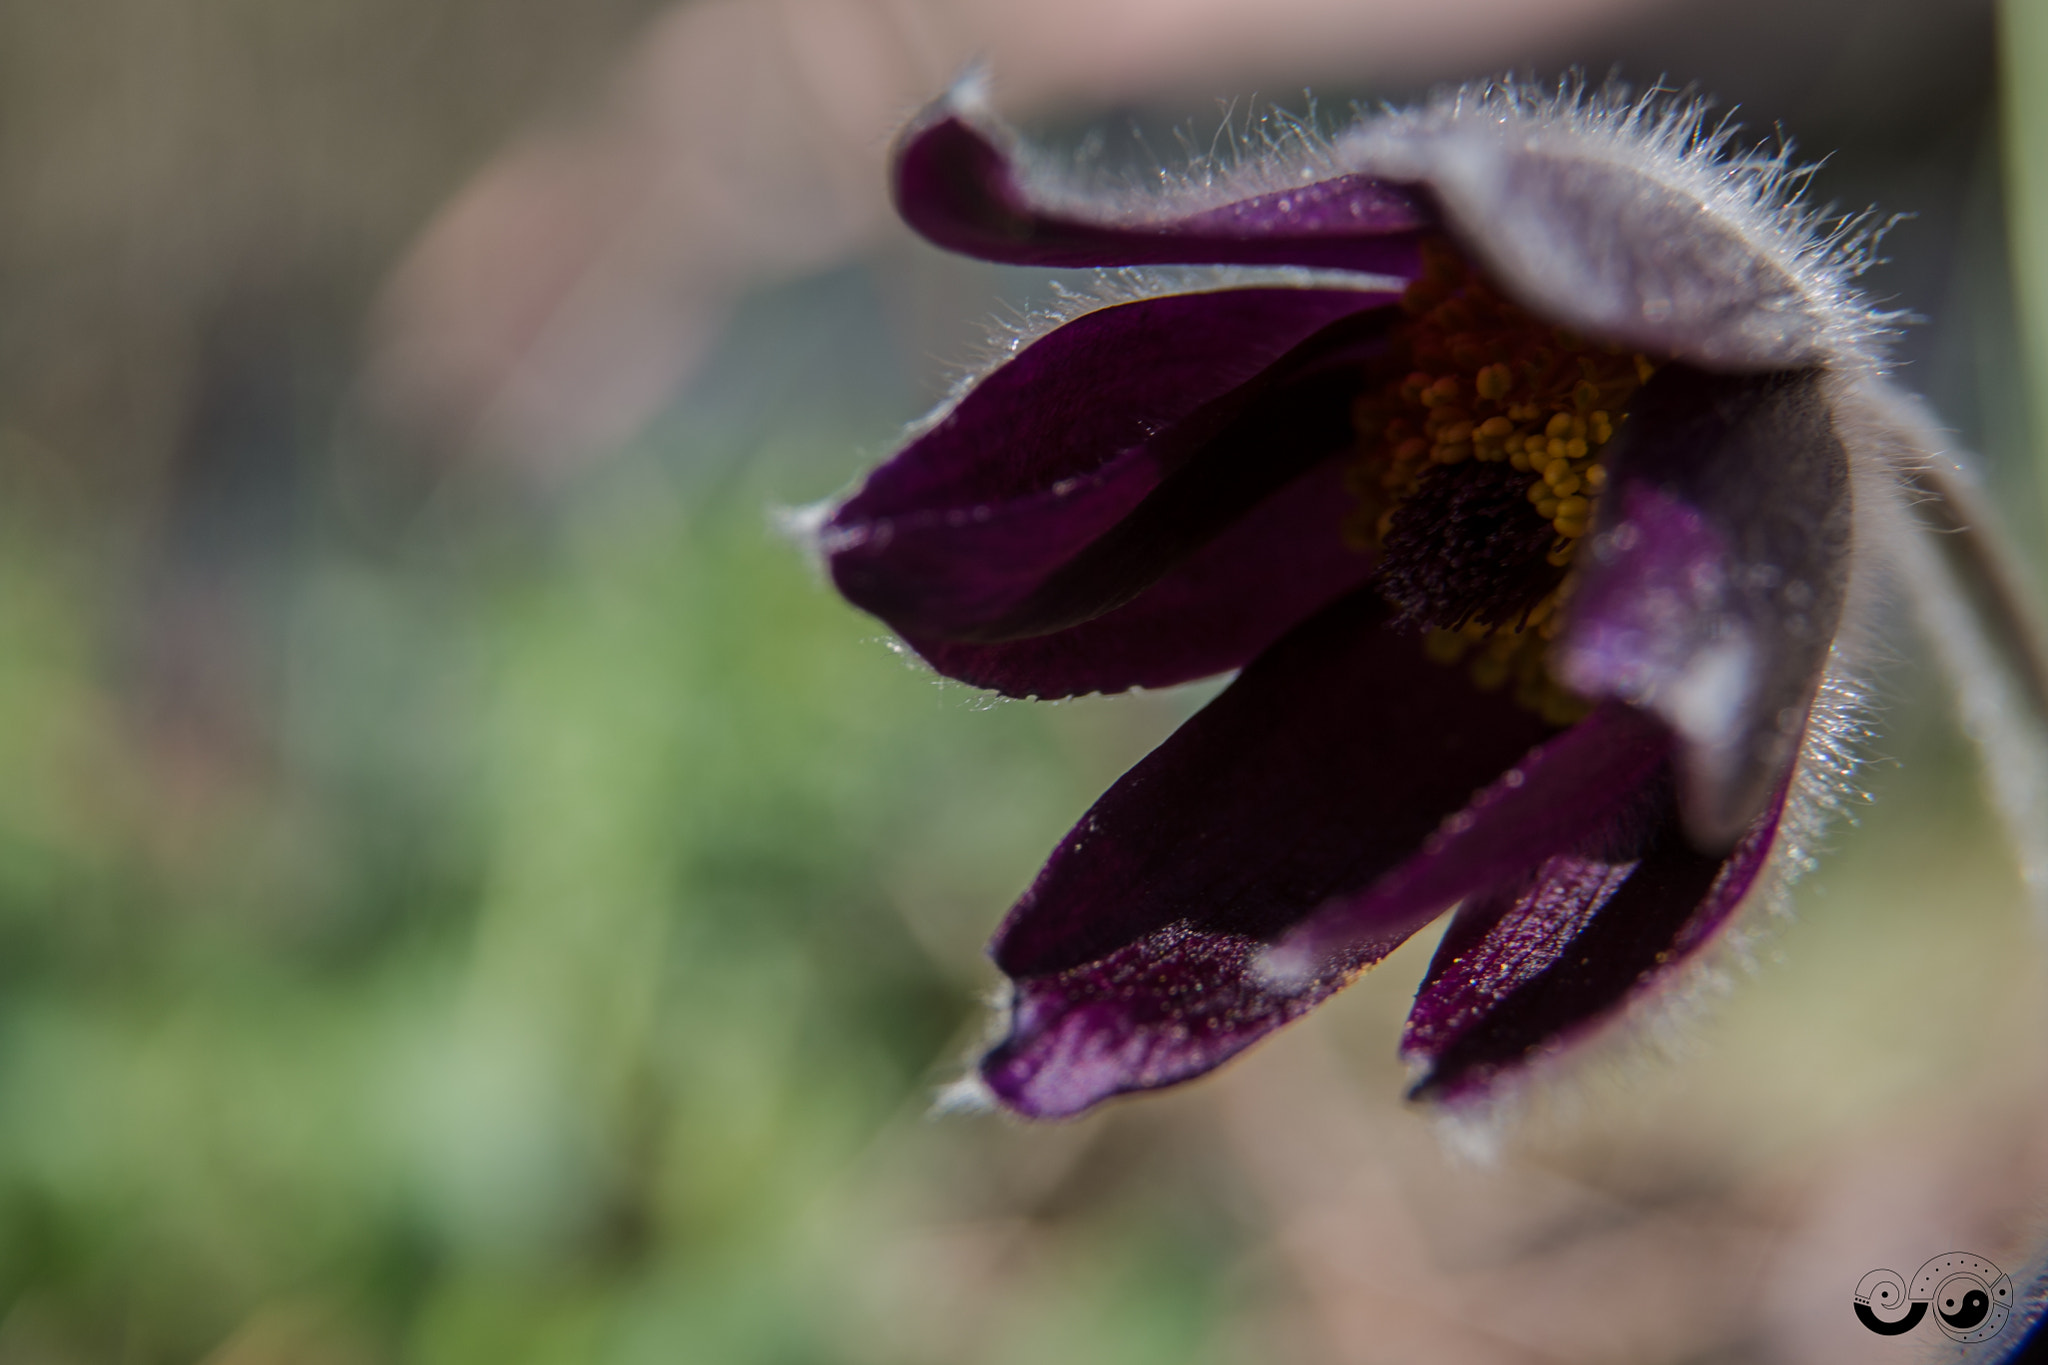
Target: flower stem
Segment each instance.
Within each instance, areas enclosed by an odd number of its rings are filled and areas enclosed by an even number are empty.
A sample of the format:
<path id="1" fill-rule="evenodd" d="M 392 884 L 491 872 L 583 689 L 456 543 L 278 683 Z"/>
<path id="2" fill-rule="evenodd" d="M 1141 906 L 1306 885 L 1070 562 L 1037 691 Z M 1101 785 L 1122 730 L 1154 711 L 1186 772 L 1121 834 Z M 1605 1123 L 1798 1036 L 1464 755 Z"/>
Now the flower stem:
<path id="1" fill-rule="evenodd" d="M 1999 11 L 2003 119 L 2013 271 L 2018 299 L 2030 438 L 2040 483 L 2048 489 L 2048 5 L 2039 0 L 2002 0 Z"/>

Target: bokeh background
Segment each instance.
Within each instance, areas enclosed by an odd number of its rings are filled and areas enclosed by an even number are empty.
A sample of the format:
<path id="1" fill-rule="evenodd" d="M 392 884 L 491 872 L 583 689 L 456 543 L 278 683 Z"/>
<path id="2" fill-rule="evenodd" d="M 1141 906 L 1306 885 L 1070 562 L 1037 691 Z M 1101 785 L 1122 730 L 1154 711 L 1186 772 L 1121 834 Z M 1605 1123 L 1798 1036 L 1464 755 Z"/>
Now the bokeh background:
<path id="1" fill-rule="evenodd" d="M 944 259 L 889 224 L 880 179 L 890 129 L 978 57 L 1001 105 L 1049 144 L 1130 169 L 1313 85 L 1322 116 L 1508 68 L 1696 84 L 1764 140 L 1780 128 L 1818 159 L 1817 198 L 1905 213 L 1869 288 L 1922 318 L 1900 343 L 1903 372 L 1985 458 L 2008 519 L 2038 558 L 2040 395 L 2026 338 L 2048 309 L 2048 16 L 2022 0 L 1266 0 L 685 0 L 33 0 L 0 5 L 0 1365 L 513 1365 L 587 1361 L 821 1365 L 1909 1361 L 1934 1339 L 1870 1337 L 1848 1311 L 1861 1274 L 1965 1248 L 2018 1271 L 2048 1234 L 2048 1062 L 2043 945 L 1923 650 L 1902 630 L 1855 807 L 1821 865 L 1718 984 L 1612 1035 L 1491 1126 L 1451 1126 L 1400 1101 L 1397 1028 L 1432 934 L 1304 1023 L 1201 1084 L 1041 1129 L 927 1111 L 981 1034 L 985 935 L 1065 827 L 1208 690 L 1021 706 L 934 681 L 824 587 L 777 515 L 842 490 L 939 394 L 991 315 L 1047 297 L 1053 279 Z"/>

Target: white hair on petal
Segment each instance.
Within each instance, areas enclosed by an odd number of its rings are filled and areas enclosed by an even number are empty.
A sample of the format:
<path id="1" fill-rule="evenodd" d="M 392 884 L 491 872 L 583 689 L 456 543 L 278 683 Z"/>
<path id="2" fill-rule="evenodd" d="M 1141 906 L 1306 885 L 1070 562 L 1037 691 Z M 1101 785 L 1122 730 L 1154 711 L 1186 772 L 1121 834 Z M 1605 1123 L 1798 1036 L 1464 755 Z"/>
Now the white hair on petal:
<path id="1" fill-rule="evenodd" d="M 1005 976 L 983 995 L 980 1025 L 973 1039 L 959 1055 L 960 1072 L 934 1088 L 925 1117 L 935 1119 L 994 1111 L 1010 1116 L 980 1072 L 980 1061 L 1006 1034 L 1016 994 L 1015 983 Z"/>
<path id="2" fill-rule="evenodd" d="M 1822 329 L 1831 370 L 1881 373 L 1883 347 L 1909 316 L 1875 308 L 1853 285 L 1854 278 L 1879 260 L 1878 243 L 1897 218 L 1811 207 L 1801 198 L 1817 165 L 1795 161 L 1792 144 L 1782 138 L 1745 150 L 1736 145 L 1742 127 L 1727 117 L 1713 121 L 1708 100 L 1658 84 L 1639 94 L 1615 80 L 1596 88 L 1576 73 L 1551 86 L 1505 78 L 1458 86 L 1413 109 L 1354 110 L 1352 123 L 1334 133 L 1324 132 L 1312 95 L 1303 115 L 1273 106 L 1238 117 L 1230 105 L 1206 148 L 1183 131 L 1180 163 L 1153 167 L 1143 181 L 1103 170 L 1085 150 L 1079 158 L 1057 156 L 1017 139 L 987 108 L 985 76 L 977 71 L 954 86 L 949 105 L 1002 146 L 1026 196 L 1044 208 L 1101 224 L 1139 228 L 1343 175 L 1380 172 L 1395 180 L 1428 180 L 1427 140 L 1462 127 L 1489 125 L 1571 142 L 1574 153 L 1620 165 L 1694 198 L 1750 247 L 1793 279 Z M 1150 267 L 1094 271 L 1081 289 L 1054 284 L 1055 301 L 991 320 L 984 345 L 961 365 L 958 377 L 935 409 L 906 428 L 906 443 L 941 423 L 988 374 L 1058 327 L 1100 309 L 1169 295 L 1257 287 L 1334 288 L 1398 292 L 1406 282 L 1357 272 L 1281 267 Z"/>
<path id="3" fill-rule="evenodd" d="M 822 535 L 825 526 L 841 498 L 836 495 L 808 504 L 772 504 L 765 510 L 769 532 L 798 549 L 818 582 L 825 583 L 829 577 Z"/>
<path id="4" fill-rule="evenodd" d="M 980 1114 L 994 1111 L 998 1106 L 997 1099 L 977 1071 L 970 1070 L 950 1082 L 939 1087 L 933 1094 L 926 1117 L 936 1119 L 965 1114 Z"/>
<path id="5" fill-rule="evenodd" d="M 1281 192 L 1355 171 L 1342 161 L 1334 139 L 1324 128 L 1315 96 L 1305 92 L 1306 109 L 1299 115 L 1278 105 L 1246 106 L 1240 127 L 1235 100 L 1222 104 L 1218 129 L 1204 143 L 1189 124 L 1174 133 L 1180 155 L 1174 163 L 1149 155 L 1142 170 L 1108 168 L 1101 160 L 1101 137 L 1090 137 L 1075 154 L 1057 154 L 1016 137 L 989 106 L 985 78 L 978 73 L 953 87 L 946 100 L 949 107 L 995 139 L 1003 149 L 1020 186 L 1034 203 L 1096 222 L 1136 227 L 1165 222 L 1261 195 Z M 1354 123 L 1368 116 L 1354 108 Z"/>
<path id="6" fill-rule="evenodd" d="M 1873 365 L 1910 314 L 1874 308 L 1851 282 L 1877 262 L 1882 237 L 1903 215 L 1883 216 L 1873 209 L 1844 213 L 1805 202 L 1805 192 L 1820 163 L 1798 161 L 1793 144 L 1781 135 L 1744 148 L 1741 124 L 1696 93 L 1656 84 L 1639 93 L 1615 78 L 1596 86 L 1576 72 L 1549 86 L 1507 76 L 1446 88 L 1416 108 L 1354 106 L 1350 123 L 1328 132 L 1312 95 L 1303 114 L 1272 105 L 1237 118 L 1235 104 L 1226 106 L 1216 134 L 1205 146 L 1183 129 L 1178 164 L 1155 164 L 1140 175 L 1106 170 L 1098 163 L 1099 140 L 1072 156 L 1059 156 L 1018 139 L 991 114 L 980 78 L 955 86 L 950 105 L 1002 146 L 1024 194 L 1044 208 L 1099 224 L 1140 228 L 1340 176 L 1364 173 L 1411 184 L 1431 179 L 1424 144 L 1441 134 L 1482 125 L 1570 142 L 1574 153 L 1620 165 L 1689 196 L 1793 280 L 1823 326 L 1836 364 L 1853 358 Z"/>
<path id="7" fill-rule="evenodd" d="M 1639 94 L 1616 80 L 1597 88 L 1575 73 L 1552 87 L 1506 78 L 1468 84 L 1438 94 L 1418 109 L 1392 108 L 1337 135 L 1330 153 L 1351 170 L 1383 171 L 1398 178 L 1427 180 L 1429 167 L 1424 148 L 1436 137 L 1477 126 L 1569 145 L 1575 155 L 1620 166 L 1689 197 L 1760 256 L 1785 271 L 1820 324 L 1832 366 L 1878 366 L 1884 346 L 1911 317 L 1907 312 L 1876 309 L 1851 281 L 1878 262 L 1881 237 L 1905 215 L 1882 217 L 1874 208 L 1847 214 L 1806 203 L 1804 194 L 1819 164 L 1797 161 L 1792 143 L 1782 136 L 1746 149 L 1737 143 L 1743 128 L 1728 115 L 1714 120 L 1712 103 L 1694 93 L 1657 85 Z"/>

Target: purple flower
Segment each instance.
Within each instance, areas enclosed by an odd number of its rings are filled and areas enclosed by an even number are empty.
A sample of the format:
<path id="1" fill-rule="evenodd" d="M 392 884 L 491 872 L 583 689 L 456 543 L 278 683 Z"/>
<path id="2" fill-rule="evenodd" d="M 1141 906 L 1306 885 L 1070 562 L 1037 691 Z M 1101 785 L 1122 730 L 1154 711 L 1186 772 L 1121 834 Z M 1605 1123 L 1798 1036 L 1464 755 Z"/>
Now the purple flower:
<path id="1" fill-rule="evenodd" d="M 1671 982 L 1779 872 L 1804 862 L 1799 828 L 1855 723 L 1848 642 L 1882 547 L 1909 537 L 1899 470 L 1954 493 L 1932 426 L 1884 380 L 1877 346 L 1886 323 L 1849 289 L 1863 239 L 1820 235 L 1792 203 L 1786 161 L 1734 158 L 1689 105 L 1484 88 L 1321 139 L 1291 127 L 1256 165 L 1134 197 L 1065 186 L 958 91 L 910 126 L 895 150 L 895 200 L 908 224 L 940 246 L 1000 262 L 1122 271 L 1021 335 L 828 517 L 821 539 L 835 584 L 943 674 L 1018 697 L 1163 686 L 1241 668 L 1229 687 L 1103 796 L 1063 841 L 997 932 L 991 953 L 1014 987 L 978 1076 L 999 1103 L 1027 1117 L 1070 1116 L 1110 1096 L 1196 1077 L 1318 1003 L 1445 911 L 1455 908 L 1401 1042 L 1423 1097 L 1472 1098 Z"/>

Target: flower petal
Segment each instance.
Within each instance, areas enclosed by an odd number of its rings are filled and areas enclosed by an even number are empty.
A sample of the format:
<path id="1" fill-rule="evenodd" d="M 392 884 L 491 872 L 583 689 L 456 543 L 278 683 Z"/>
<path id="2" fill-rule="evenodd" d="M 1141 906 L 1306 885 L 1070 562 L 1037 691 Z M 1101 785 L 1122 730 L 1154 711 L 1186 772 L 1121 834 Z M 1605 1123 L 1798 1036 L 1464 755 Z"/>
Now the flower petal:
<path id="1" fill-rule="evenodd" d="M 1501 1076 L 1592 1025 L 1709 942 L 1752 888 L 1768 856 L 1783 807 L 1783 783 L 1772 803 L 1725 859 L 1698 852 L 1681 833 L 1675 805 L 1666 794 L 1660 815 L 1628 850 L 1552 858 L 1523 886 L 1469 902 L 1456 915 L 1421 985 L 1403 1038 L 1403 1056 L 1430 1069 L 1411 1091 L 1411 1098 L 1453 1099 L 1482 1092 Z"/>
<path id="2" fill-rule="evenodd" d="M 982 1061 L 983 1077 L 1004 1103 L 1023 1114 L 1045 1117 L 1076 1113 L 1113 1093 L 1161 1085 L 1202 1073 L 1311 1006 L 1400 939 L 1364 947 L 1311 982 L 1273 990 L 1254 969 L 1257 952 L 1329 897 L 1368 884 L 1412 854 L 1441 822 L 1551 731 L 1538 718 L 1500 697 L 1475 692 L 1462 672 L 1429 662 L 1414 638 L 1382 630 L 1390 609 L 1370 591 L 1352 595 L 1305 623 L 1252 663 L 1233 685 L 1113 787 L 1063 841 L 995 938 L 992 955 L 1016 985 L 1008 1036 Z"/>
<path id="3" fill-rule="evenodd" d="M 1361 893 L 1330 902 L 1294 928 L 1264 958 L 1261 969 L 1273 980 L 1311 980 L 1331 962 L 1343 961 L 1374 944 L 1396 945 L 1455 901 L 1515 880 L 1546 857 L 1583 848 L 1638 814 L 1647 791 L 1666 768 L 1671 750 L 1671 732 L 1656 718 L 1622 703 L 1606 703 L 1562 735 L 1530 751 L 1443 823 L 1410 858 Z"/>
<path id="4" fill-rule="evenodd" d="M 1140 687 L 1165 687 L 1242 667 L 1294 626 L 1364 583 L 1376 569 L 1376 557 L 1347 544 L 1343 523 L 1354 504 L 1341 461 L 1328 461 L 1271 496 L 1136 599 L 1094 620 L 1043 636 L 990 645 L 912 638 L 907 642 L 941 674 L 1009 695 L 1054 698 Z"/>
<path id="5" fill-rule="evenodd" d="M 1603 340 L 1713 368 L 1755 371 L 1817 364 L 1828 352 L 1824 308 L 1809 299 L 1790 246 L 1765 242 L 1772 226 L 1767 210 L 1732 186 L 1724 172 L 1699 178 L 1679 155 L 1562 121 L 1541 125 L 1481 115 L 1434 126 L 1398 119 L 1367 127 L 1338 143 L 1339 156 L 1399 180 L 1427 184 L 1457 240 L 1476 254 L 1499 284 L 1533 312 Z"/>
<path id="6" fill-rule="evenodd" d="M 1414 191 L 1365 175 L 1339 173 L 1227 202 L 1175 208 L 1169 201 L 1144 212 L 1116 212 L 1102 204 L 1082 204 L 1078 195 L 1039 193 L 1021 172 L 1012 137 L 950 96 L 936 103 L 903 133 L 895 150 L 893 190 L 898 213 L 912 228 L 940 247 L 993 261 L 1048 267 L 1082 267 L 1175 264 L 1287 265 L 1411 276 L 1417 272 L 1416 243 L 1433 218 Z"/>
<path id="7" fill-rule="evenodd" d="M 1717 854 L 1732 845 L 1766 806 L 1792 760 L 1842 612 L 1850 549 L 1850 491 L 1846 452 L 1832 425 L 1819 371 L 1723 377 L 1674 363 L 1645 385 L 1609 450 L 1607 487 L 1593 538 L 1578 557 L 1578 582 L 1552 664 L 1560 680 L 1586 697 L 1619 697 L 1660 714 L 1680 734 L 1679 803 L 1685 829 L 1698 848 Z"/>
<path id="8" fill-rule="evenodd" d="M 939 422 L 881 468 L 828 521 L 822 539 L 835 581 L 845 596 L 913 639 L 993 643 L 1047 634 L 1099 617 L 1136 597 L 1271 494 L 1352 440 L 1347 405 L 1358 384 L 1356 359 L 1379 343 L 1389 312 L 1384 294 L 1338 289 L 1259 288 L 1172 295 L 1107 307 L 1074 319 L 1033 344 L 974 388 Z"/>

